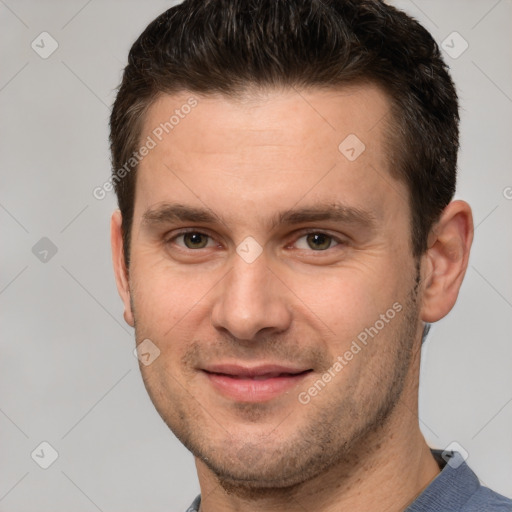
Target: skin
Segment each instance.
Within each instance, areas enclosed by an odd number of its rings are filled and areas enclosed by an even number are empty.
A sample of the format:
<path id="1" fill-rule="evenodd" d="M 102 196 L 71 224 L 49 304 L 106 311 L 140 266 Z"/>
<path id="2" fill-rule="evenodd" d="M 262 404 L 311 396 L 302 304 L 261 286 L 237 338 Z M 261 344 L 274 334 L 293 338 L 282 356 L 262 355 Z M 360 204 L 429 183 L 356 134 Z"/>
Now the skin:
<path id="1" fill-rule="evenodd" d="M 148 337 L 161 351 L 154 363 L 140 367 L 148 393 L 162 418 L 195 456 L 202 496 L 201 511 L 278 511 L 404 510 L 440 471 L 419 429 L 417 412 L 421 336 L 424 322 L 434 322 L 445 316 L 455 303 L 467 265 L 473 229 L 470 207 L 463 201 L 450 202 L 429 236 L 427 252 L 418 260 L 412 256 L 409 201 L 406 186 L 390 175 L 384 137 L 389 109 L 388 99 L 376 86 L 367 85 L 327 91 L 266 90 L 235 99 L 218 96 L 195 96 L 199 103 L 140 163 L 137 179 L 129 272 L 123 257 L 120 212 L 112 216 L 112 242 L 115 273 L 128 324 L 135 326 L 137 344 Z M 260 404 L 227 398 L 214 389 L 202 369 L 209 364 L 226 362 L 243 364 L 276 363 L 311 369 L 296 388 Z M 398 302 L 401 309 L 308 404 L 299 403 L 298 394 L 309 389 L 351 346 L 353 341 Z M 193 95 L 187 92 L 159 97 L 147 112 L 141 141 Z M 164 207 L 178 204 L 212 213 L 220 219 L 169 219 Z M 337 147 L 350 134 L 355 134 L 367 147 L 355 161 L 349 161 Z M 263 252 L 250 264 L 235 251 L 248 235 L 257 241 Z M 334 203 L 359 214 L 337 219 L 313 219 L 312 209 L 332 210 Z M 281 211 L 306 209 L 305 216 L 272 223 Z M 303 230 L 329 235 L 319 249 Z M 208 236 L 204 238 L 178 236 L 185 227 Z M 206 242 L 204 248 L 186 247 L 191 240 Z"/>

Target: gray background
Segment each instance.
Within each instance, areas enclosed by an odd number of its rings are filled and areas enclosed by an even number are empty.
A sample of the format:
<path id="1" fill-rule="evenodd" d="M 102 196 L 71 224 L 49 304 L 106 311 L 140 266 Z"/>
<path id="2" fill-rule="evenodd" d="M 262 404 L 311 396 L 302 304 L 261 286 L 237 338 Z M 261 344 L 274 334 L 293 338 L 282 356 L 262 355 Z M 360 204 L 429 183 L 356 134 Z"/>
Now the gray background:
<path id="1" fill-rule="evenodd" d="M 0 215 L 4 239 L 0 281 L 0 299 L 2 330 L 0 368 L 0 511 L 184 511 L 199 490 L 192 456 L 180 445 L 155 412 L 143 386 L 133 351 L 133 333 L 124 323 L 111 268 L 109 241 L 109 217 L 116 204 L 112 192 L 100 202 L 91 193 L 109 177 L 109 165 L 107 120 L 130 45 L 151 19 L 170 6 L 172 2 L 100 1 L 0 0 L 1 65 L 0 72 L 0 142 L 1 168 Z M 468 199 L 474 210 L 476 236 L 467 276 L 454 312 L 433 327 L 423 354 L 419 417 L 424 434 L 432 446 L 443 448 L 456 440 L 469 454 L 468 462 L 487 485 L 512 498 L 512 271 L 512 237 L 510 227 L 512 208 L 512 176 L 509 168 L 512 154 L 512 2 L 507 0 L 403 1 L 394 3 L 420 20 L 440 44 L 455 30 L 470 44 L 467 50 L 456 58 L 446 56 L 458 86 L 462 107 L 462 135 L 461 172 L 457 197 Z M 41 469 L 30 455 L 45 440 L 60 454 L 48 469 Z M 45 30 L 58 42 L 58 49 L 45 60 L 30 47 L 33 40 L 48 51 L 51 41 L 37 37 Z M 463 41 L 456 35 L 445 40 L 452 54 L 461 52 Z M 33 456 L 39 463 L 50 462 L 51 452 L 43 446 Z M 58 250 L 53 256 L 51 247 L 46 236 Z"/>

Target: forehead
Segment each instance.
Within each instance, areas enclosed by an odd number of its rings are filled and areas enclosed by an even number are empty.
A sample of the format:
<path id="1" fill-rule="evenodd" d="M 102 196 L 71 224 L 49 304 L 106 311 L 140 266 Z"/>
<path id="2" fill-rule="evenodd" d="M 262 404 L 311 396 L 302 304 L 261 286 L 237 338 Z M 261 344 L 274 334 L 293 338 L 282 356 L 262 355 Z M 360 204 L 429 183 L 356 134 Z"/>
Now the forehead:
<path id="1" fill-rule="evenodd" d="M 360 209 L 371 207 L 370 214 L 378 216 L 389 195 L 406 195 L 402 185 L 390 177 L 386 141 L 389 130 L 390 103 L 385 93 L 374 85 L 355 85 L 336 90 L 300 90 L 292 89 L 259 91 L 235 98 L 218 95 L 203 96 L 184 91 L 177 94 L 160 96 L 150 107 L 145 118 L 141 141 L 153 140 L 154 146 L 140 163 L 137 177 L 136 214 L 158 203 L 177 201 L 198 206 L 206 206 L 214 211 L 235 212 L 240 216 L 242 204 L 247 214 L 262 215 L 262 208 L 276 211 L 300 202 L 307 206 L 323 203 L 345 203 Z"/>
<path id="2" fill-rule="evenodd" d="M 315 89 L 301 90 L 293 88 L 277 89 L 252 89 L 231 98 L 220 94 L 200 95 L 185 91 L 171 95 L 160 95 L 149 108 L 144 121 L 143 135 L 154 132 L 174 141 L 178 150 L 187 147 L 197 149 L 197 145 L 222 148 L 234 142 L 265 145 L 287 145 L 301 147 L 305 139 L 312 142 L 314 148 L 320 149 L 318 142 L 323 138 L 326 144 L 336 148 L 345 135 L 351 133 L 375 147 L 386 129 L 386 120 L 390 118 L 390 101 L 382 89 L 372 84 L 346 86 L 336 89 Z M 191 129 L 196 136 L 191 138 Z"/>

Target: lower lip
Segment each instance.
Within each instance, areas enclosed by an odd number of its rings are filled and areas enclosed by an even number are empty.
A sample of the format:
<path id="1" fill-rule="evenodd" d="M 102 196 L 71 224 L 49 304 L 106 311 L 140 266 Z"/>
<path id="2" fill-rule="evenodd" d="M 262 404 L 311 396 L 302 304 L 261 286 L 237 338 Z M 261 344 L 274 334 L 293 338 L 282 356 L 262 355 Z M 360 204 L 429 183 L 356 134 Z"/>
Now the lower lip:
<path id="1" fill-rule="evenodd" d="M 259 380 L 247 378 L 239 378 L 231 377 L 227 375 L 204 372 L 215 389 L 228 398 L 241 402 L 264 402 L 276 397 L 289 391 L 299 384 L 310 372 L 305 372 L 294 375 L 286 375 Z"/>

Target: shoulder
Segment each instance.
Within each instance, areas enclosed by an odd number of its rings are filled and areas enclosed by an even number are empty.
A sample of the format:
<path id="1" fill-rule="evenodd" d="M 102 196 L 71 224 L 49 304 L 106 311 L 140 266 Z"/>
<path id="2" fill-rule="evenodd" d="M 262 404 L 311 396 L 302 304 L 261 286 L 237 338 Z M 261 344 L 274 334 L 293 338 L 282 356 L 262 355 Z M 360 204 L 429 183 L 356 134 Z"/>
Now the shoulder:
<path id="1" fill-rule="evenodd" d="M 480 486 L 478 489 L 469 499 L 462 510 L 465 512 L 480 512 L 483 510 L 491 512 L 512 512 L 512 500 L 501 495 L 486 487 Z"/>
<path id="2" fill-rule="evenodd" d="M 448 511 L 455 512 L 512 512 L 512 500 L 505 497 L 482 485 L 476 475 L 465 462 L 463 457 L 458 452 L 447 453 L 436 450 L 431 451 L 442 469 L 440 473 L 410 506 L 406 512 L 444 512 Z"/>

